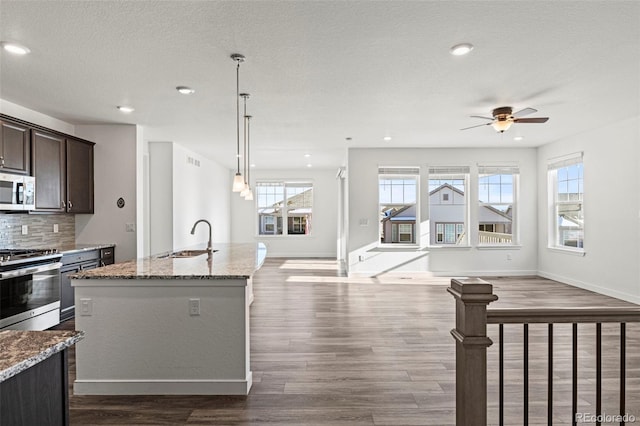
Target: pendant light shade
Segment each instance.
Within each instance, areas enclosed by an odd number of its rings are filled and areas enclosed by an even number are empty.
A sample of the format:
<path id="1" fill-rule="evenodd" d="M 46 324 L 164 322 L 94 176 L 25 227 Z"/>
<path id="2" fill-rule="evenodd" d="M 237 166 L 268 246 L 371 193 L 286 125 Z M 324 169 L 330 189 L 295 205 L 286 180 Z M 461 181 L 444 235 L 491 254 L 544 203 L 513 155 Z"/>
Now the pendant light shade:
<path id="1" fill-rule="evenodd" d="M 240 106 L 239 79 L 239 75 L 240 63 L 244 62 L 245 58 L 242 54 L 232 54 L 231 57 L 237 64 L 236 71 L 236 103 L 237 109 L 236 113 L 237 117 L 237 149 L 236 153 L 237 161 L 237 169 L 236 173 L 234 177 L 232 189 L 233 192 L 239 192 L 243 190 L 245 181 L 240 171 Z"/>
<path id="2" fill-rule="evenodd" d="M 246 128 L 246 140 L 245 155 L 245 168 L 246 172 L 245 173 L 247 180 L 247 190 L 243 198 L 248 201 L 253 201 L 253 194 L 252 190 L 250 186 L 250 178 L 249 180 L 250 172 L 250 121 L 253 116 L 247 115 L 245 110 Z"/>

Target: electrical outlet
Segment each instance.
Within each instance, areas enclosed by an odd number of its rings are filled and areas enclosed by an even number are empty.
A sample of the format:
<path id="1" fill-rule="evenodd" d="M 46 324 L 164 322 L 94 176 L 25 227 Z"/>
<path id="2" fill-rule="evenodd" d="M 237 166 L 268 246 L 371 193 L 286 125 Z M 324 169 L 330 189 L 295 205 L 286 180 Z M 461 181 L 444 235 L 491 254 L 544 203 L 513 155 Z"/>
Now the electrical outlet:
<path id="1" fill-rule="evenodd" d="M 512 255 L 511 254 L 507 254 L 507 260 L 510 260 L 508 261 L 512 260 Z"/>
<path id="2" fill-rule="evenodd" d="M 59 231 L 59 225 L 57 224 L 53 224 L 53 233 L 58 233 Z"/>
<path id="3" fill-rule="evenodd" d="M 189 299 L 189 314 L 192 316 L 199 316 L 200 314 L 200 299 L 195 298 L 197 299 Z"/>
<path id="4" fill-rule="evenodd" d="M 22 225 L 21 230 L 22 235 L 28 235 L 28 225 Z"/>
<path id="5" fill-rule="evenodd" d="M 92 299 L 88 298 L 81 298 L 80 301 L 80 315 L 83 316 L 91 316 L 93 312 L 93 306 Z"/>
<path id="6" fill-rule="evenodd" d="M 135 223 L 126 223 L 126 232 L 135 232 Z"/>

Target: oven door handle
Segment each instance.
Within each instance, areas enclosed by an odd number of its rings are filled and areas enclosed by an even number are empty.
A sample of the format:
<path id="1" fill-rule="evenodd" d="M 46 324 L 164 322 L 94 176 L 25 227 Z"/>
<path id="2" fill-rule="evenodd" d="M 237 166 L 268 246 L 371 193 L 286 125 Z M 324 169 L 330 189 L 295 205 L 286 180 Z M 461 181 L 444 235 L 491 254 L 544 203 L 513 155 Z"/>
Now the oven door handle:
<path id="1" fill-rule="evenodd" d="M 58 262 L 57 263 L 53 263 L 31 267 L 17 269 L 0 273 L 0 279 L 5 279 L 34 274 L 53 270 L 62 268 L 62 263 Z"/>

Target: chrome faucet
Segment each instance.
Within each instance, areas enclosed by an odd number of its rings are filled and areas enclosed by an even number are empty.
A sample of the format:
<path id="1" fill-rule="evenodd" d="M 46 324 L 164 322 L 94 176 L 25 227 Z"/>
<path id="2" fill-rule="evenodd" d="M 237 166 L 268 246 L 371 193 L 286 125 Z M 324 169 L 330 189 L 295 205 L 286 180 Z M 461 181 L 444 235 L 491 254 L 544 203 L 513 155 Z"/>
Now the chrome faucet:
<path id="1" fill-rule="evenodd" d="M 193 235 L 195 232 L 196 226 L 201 222 L 202 222 L 206 223 L 209 227 L 209 239 L 207 245 L 207 250 L 210 256 L 212 252 L 212 227 L 209 221 L 202 219 L 196 221 L 192 228 L 190 233 Z"/>

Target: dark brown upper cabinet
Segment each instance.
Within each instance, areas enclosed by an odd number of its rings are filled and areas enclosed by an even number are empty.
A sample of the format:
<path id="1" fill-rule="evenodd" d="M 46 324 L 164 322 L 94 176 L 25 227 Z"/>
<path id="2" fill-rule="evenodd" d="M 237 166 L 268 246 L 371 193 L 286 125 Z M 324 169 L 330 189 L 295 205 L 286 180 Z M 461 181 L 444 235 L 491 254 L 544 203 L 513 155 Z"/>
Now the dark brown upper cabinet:
<path id="1" fill-rule="evenodd" d="M 93 174 L 94 156 L 94 144 L 74 139 L 66 139 L 66 178 L 67 200 L 67 211 L 71 213 L 94 213 L 94 178 Z"/>
<path id="2" fill-rule="evenodd" d="M 39 130 L 32 130 L 32 144 L 33 174 L 36 179 L 36 211 L 49 212 L 94 213 L 93 148 L 93 143 Z"/>
<path id="3" fill-rule="evenodd" d="M 12 122 L 11 120 L 0 119 L 0 172 L 7 173 L 23 174 L 28 175 L 30 172 L 30 128 L 21 124 Z"/>

